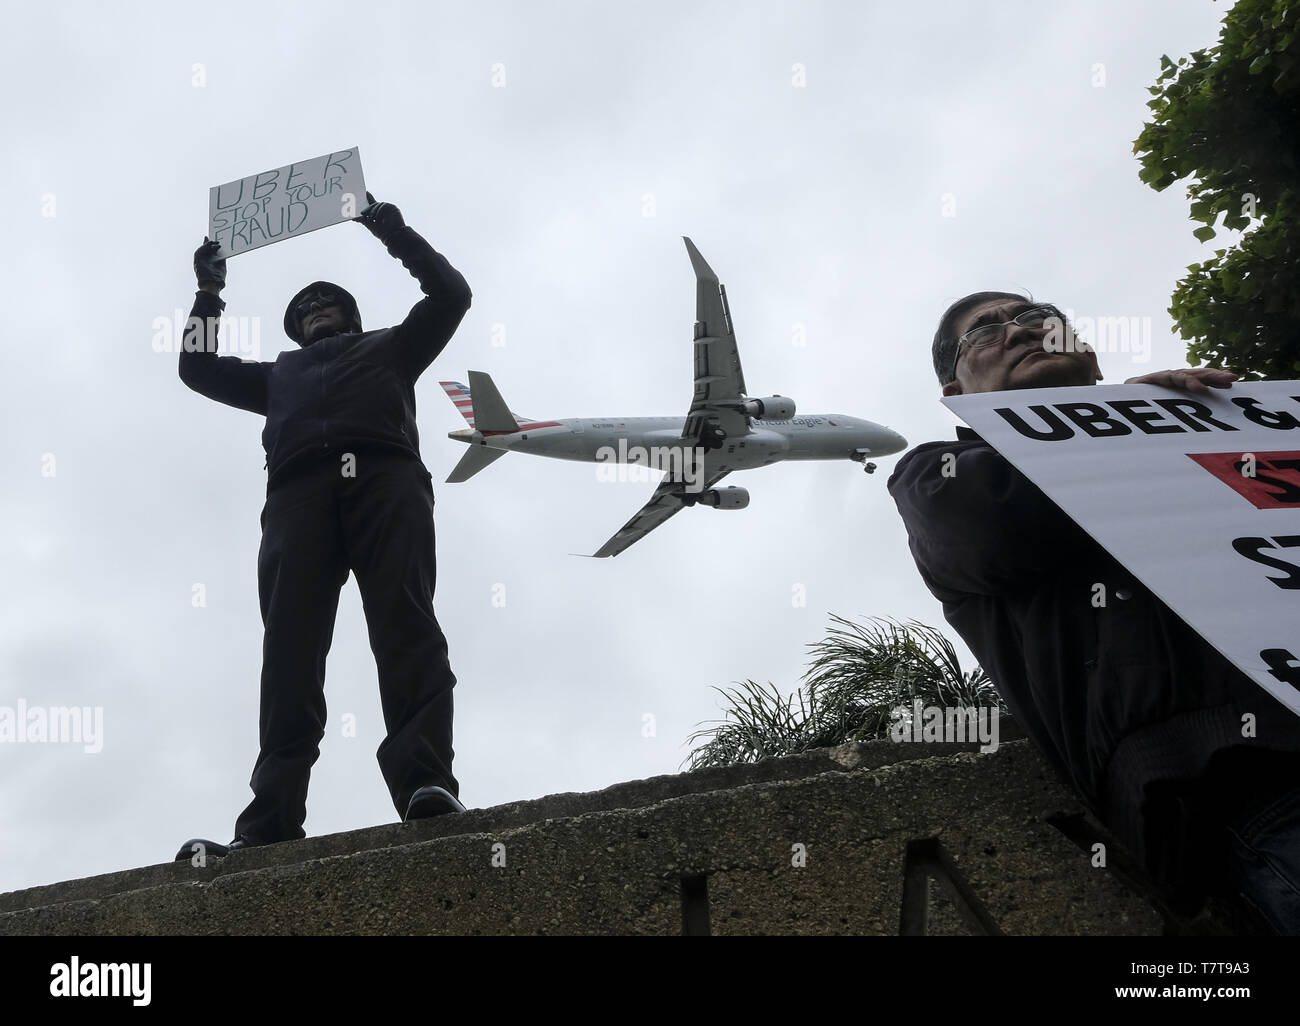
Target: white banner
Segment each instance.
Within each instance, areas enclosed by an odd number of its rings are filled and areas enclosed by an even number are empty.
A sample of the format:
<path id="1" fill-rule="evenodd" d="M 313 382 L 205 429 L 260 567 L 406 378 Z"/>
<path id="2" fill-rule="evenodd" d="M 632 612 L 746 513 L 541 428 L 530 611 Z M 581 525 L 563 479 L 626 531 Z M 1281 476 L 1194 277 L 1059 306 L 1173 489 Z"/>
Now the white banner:
<path id="1" fill-rule="evenodd" d="M 1291 710 L 1300 714 L 1300 381 L 1235 384 L 1203 396 L 1145 384 L 1019 390 L 955 396 L 942 400 L 1207 641 Z"/>
<path id="2" fill-rule="evenodd" d="M 220 257 L 225 258 L 354 218 L 368 206 L 358 149 L 353 147 L 213 187 L 210 191 L 208 237 L 220 243 Z"/>

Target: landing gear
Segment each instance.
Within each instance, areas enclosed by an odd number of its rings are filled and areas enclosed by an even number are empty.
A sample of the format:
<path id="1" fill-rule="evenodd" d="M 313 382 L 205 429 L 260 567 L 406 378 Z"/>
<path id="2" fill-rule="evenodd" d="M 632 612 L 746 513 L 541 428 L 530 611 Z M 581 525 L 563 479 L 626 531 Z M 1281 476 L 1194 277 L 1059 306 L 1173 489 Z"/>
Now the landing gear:
<path id="1" fill-rule="evenodd" d="M 726 433 L 719 425 L 709 424 L 704 427 L 701 433 L 700 444 L 706 451 L 721 448 L 727 439 Z"/>
<path id="2" fill-rule="evenodd" d="M 859 462 L 863 464 L 864 473 L 871 474 L 877 469 L 875 462 L 869 462 L 867 458 L 871 451 L 870 449 L 857 449 L 848 457 L 855 462 Z"/>

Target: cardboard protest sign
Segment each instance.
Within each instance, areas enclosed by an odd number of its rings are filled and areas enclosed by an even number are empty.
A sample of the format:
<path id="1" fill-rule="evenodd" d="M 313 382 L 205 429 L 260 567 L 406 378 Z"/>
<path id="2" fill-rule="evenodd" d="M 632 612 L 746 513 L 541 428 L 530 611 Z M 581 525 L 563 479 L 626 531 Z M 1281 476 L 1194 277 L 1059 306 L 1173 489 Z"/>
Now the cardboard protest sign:
<path id="1" fill-rule="evenodd" d="M 1196 395 L 1146 384 L 1017 390 L 947 397 L 943 402 L 1003 455 L 1202 637 L 1292 711 L 1300 715 L 1300 381 L 1237 384 Z"/>
<path id="2" fill-rule="evenodd" d="M 223 259 L 353 218 L 367 207 L 366 192 L 358 151 L 355 147 L 257 174 L 210 189 L 208 237 L 220 244 Z"/>

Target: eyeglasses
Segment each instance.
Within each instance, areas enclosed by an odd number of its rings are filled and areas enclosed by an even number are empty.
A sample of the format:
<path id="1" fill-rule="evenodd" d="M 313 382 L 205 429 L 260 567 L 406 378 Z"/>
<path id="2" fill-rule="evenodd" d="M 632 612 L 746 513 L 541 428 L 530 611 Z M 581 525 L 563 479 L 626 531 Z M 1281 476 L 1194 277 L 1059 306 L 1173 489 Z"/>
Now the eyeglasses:
<path id="1" fill-rule="evenodd" d="M 330 291 L 323 290 L 314 293 L 310 293 L 295 305 L 295 314 L 300 319 L 305 316 L 317 305 L 326 306 L 337 304 L 340 298 L 338 294 Z"/>
<path id="2" fill-rule="evenodd" d="M 1051 305 L 1041 305 L 1025 310 L 1010 321 L 996 324 L 986 324 L 972 329 L 958 338 L 950 379 L 955 381 L 957 364 L 963 349 L 975 349 L 987 347 L 999 343 L 1005 338 L 1006 330 L 1012 324 L 1032 329 L 1040 328 L 1049 321 L 1054 321 L 1053 327 L 1063 331 L 1066 325 L 1066 319 L 1058 309 Z"/>

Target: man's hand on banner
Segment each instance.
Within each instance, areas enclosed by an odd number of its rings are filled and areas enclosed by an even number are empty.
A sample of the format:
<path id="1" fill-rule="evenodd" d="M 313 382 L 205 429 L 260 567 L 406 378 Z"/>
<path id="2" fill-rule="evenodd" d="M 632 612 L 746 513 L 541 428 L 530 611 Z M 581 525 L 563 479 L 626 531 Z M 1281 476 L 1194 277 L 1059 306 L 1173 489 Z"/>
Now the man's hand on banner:
<path id="1" fill-rule="evenodd" d="M 369 206 L 354 219 L 359 221 L 386 246 L 394 233 L 406 225 L 399 209 L 391 203 L 376 201 L 368 190 L 366 196 Z"/>
<path id="2" fill-rule="evenodd" d="M 226 260 L 217 256 L 221 245 L 205 236 L 203 244 L 194 252 L 193 265 L 199 289 L 217 295 L 226 284 Z"/>
<path id="3" fill-rule="evenodd" d="M 1166 370 L 1154 372 L 1125 380 L 1125 384 L 1147 384 L 1158 385 L 1196 393 L 1208 393 L 1209 387 L 1220 388 L 1227 388 L 1241 376 L 1231 371 L 1204 367 Z"/>

